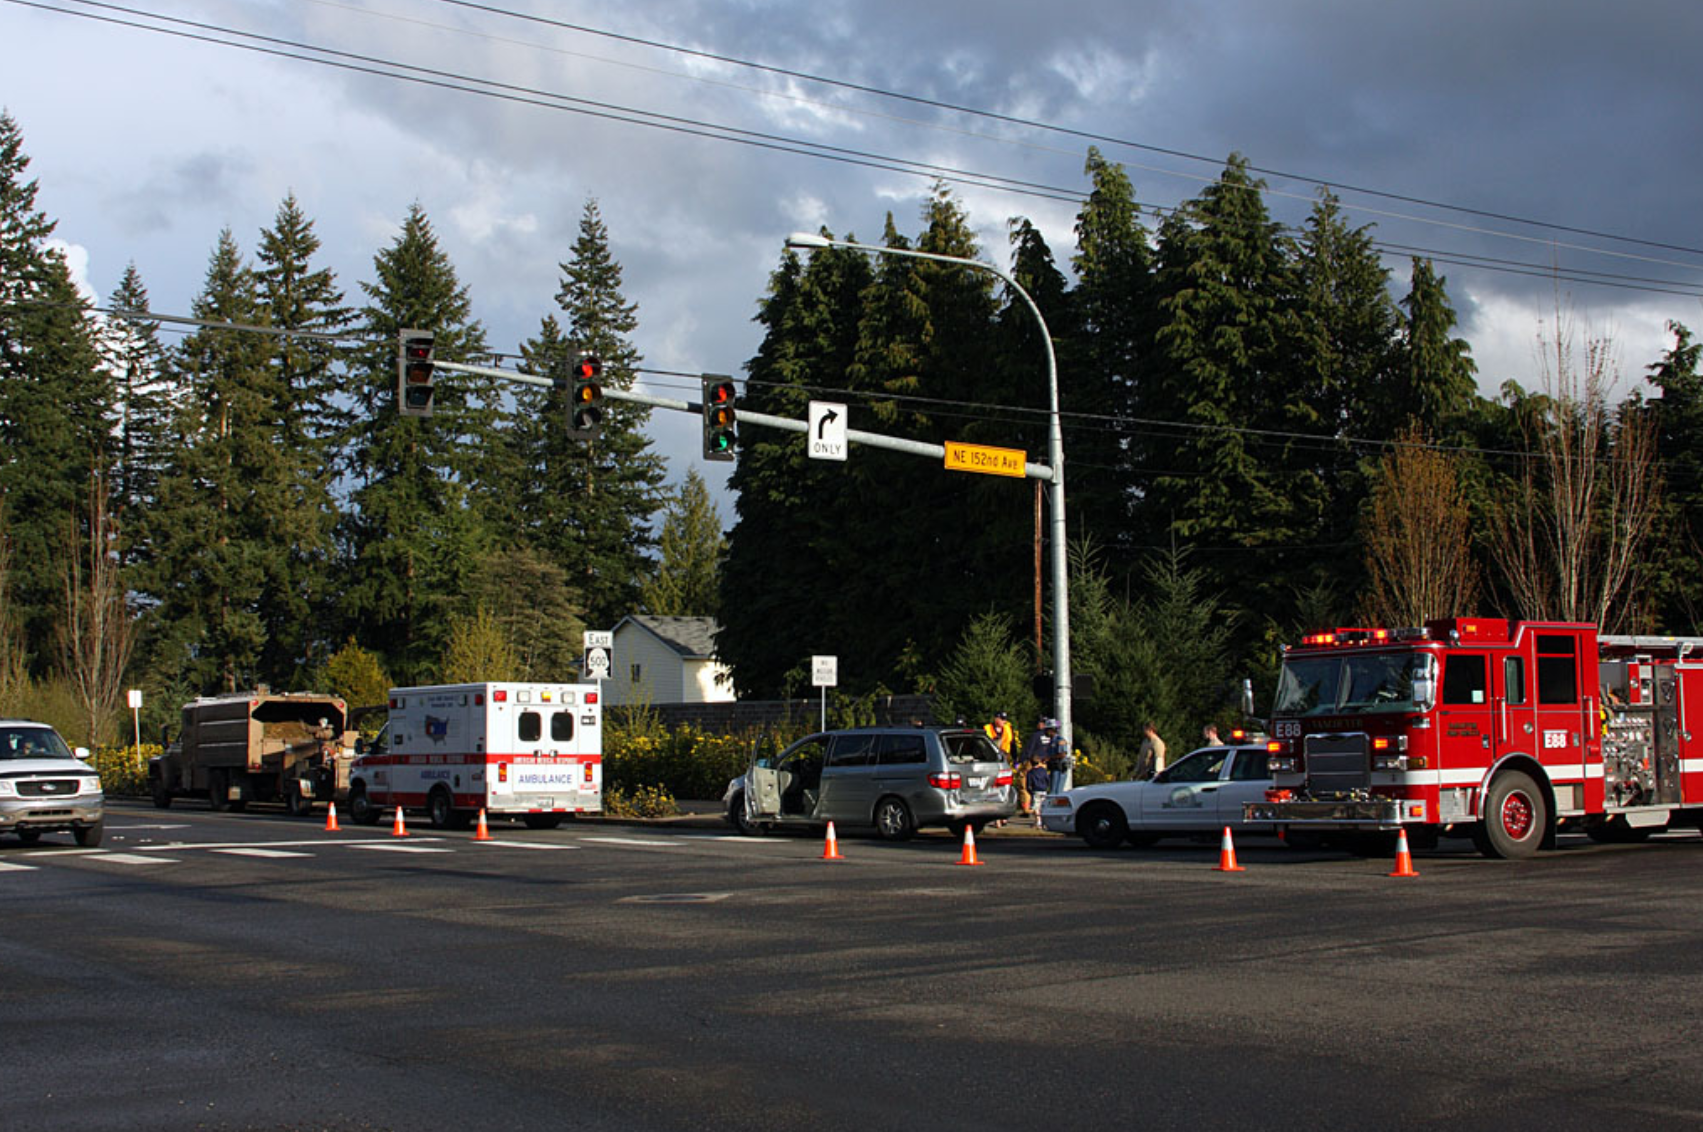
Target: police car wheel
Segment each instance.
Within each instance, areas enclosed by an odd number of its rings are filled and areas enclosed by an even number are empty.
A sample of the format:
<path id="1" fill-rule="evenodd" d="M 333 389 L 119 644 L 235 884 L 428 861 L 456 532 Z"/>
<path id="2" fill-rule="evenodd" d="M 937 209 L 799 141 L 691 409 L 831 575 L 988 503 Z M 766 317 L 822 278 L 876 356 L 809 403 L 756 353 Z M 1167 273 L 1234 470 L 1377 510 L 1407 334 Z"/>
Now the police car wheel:
<path id="1" fill-rule="evenodd" d="M 1127 820 L 1120 806 L 1110 803 L 1097 803 L 1086 807 L 1077 818 L 1077 832 L 1090 847 L 1101 850 L 1114 849 L 1121 845 L 1129 834 Z"/>

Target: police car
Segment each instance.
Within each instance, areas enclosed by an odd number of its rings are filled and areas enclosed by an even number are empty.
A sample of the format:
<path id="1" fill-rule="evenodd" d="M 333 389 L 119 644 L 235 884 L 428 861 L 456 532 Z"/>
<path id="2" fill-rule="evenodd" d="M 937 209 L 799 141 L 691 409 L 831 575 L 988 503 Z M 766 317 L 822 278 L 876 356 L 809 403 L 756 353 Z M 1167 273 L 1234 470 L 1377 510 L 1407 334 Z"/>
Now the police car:
<path id="1" fill-rule="evenodd" d="M 1047 796 L 1041 810 L 1042 825 L 1050 831 L 1080 836 L 1092 848 L 1111 849 L 1126 841 L 1135 846 L 1147 846 L 1165 837 L 1216 834 L 1225 827 L 1243 828 L 1243 803 L 1261 800 L 1272 781 L 1264 742 L 1201 748 L 1187 754 L 1147 780 L 1102 783 Z"/>

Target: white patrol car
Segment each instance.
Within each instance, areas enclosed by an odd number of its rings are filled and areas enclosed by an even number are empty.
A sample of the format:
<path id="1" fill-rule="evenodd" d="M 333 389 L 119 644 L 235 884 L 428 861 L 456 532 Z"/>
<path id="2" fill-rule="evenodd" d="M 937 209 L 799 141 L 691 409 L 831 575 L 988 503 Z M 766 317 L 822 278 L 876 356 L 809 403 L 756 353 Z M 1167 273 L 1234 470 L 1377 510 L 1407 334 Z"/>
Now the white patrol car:
<path id="1" fill-rule="evenodd" d="M 1261 800 L 1272 783 L 1266 746 L 1262 743 L 1200 748 L 1184 756 L 1148 780 L 1101 783 L 1047 796 L 1041 810 L 1042 825 L 1050 831 L 1080 836 L 1093 848 L 1110 849 L 1127 840 L 1131 845 L 1146 846 L 1168 836 L 1216 834 L 1226 826 L 1242 829 L 1244 802 Z"/>

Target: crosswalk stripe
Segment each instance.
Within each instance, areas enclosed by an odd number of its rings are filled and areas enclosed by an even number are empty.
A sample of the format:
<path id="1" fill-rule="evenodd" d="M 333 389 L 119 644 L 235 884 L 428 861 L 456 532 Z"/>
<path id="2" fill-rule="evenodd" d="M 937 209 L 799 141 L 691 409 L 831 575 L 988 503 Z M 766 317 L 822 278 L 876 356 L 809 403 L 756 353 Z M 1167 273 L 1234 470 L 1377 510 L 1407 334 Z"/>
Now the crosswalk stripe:
<path id="1" fill-rule="evenodd" d="M 296 858 L 309 857 L 313 855 L 307 852 L 251 847 L 227 848 L 214 850 L 220 854 L 262 858 Z"/>
<path id="2" fill-rule="evenodd" d="M 9 871 L 35 871 L 38 866 L 27 865 L 5 862 L 0 862 L 0 872 Z"/>
<path id="3" fill-rule="evenodd" d="M 375 843 L 356 844 L 352 847 L 383 852 L 414 853 L 426 854 L 431 853 L 448 853 L 453 851 L 447 848 L 424 846 Z"/>
<path id="4" fill-rule="evenodd" d="M 580 837 L 581 842 L 615 845 L 658 847 L 676 847 L 680 844 L 680 840 L 648 840 L 629 838 L 599 837 Z"/>
<path id="5" fill-rule="evenodd" d="M 103 853 L 89 854 L 89 859 L 98 861 L 130 865 L 149 865 L 171 863 L 177 863 L 176 859 L 161 856 L 124 853 Z"/>

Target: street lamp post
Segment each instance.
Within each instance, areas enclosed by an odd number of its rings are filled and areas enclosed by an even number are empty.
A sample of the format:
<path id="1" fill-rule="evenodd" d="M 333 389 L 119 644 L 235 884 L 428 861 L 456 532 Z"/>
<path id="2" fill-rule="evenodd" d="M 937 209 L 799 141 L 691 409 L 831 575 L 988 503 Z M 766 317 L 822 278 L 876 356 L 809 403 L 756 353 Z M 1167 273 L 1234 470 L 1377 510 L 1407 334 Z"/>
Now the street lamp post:
<path id="1" fill-rule="evenodd" d="M 1051 578 L 1054 598 L 1053 655 L 1055 713 L 1067 751 L 1074 751 L 1072 740 L 1068 581 L 1063 447 L 1056 359 L 1050 333 L 1041 312 L 1029 294 L 1011 275 L 994 265 L 974 259 L 831 239 L 817 234 L 800 232 L 787 237 L 787 248 L 805 250 L 841 248 L 875 254 L 934 261 L 979 269 L 999 277 L 1020 297 L 1039 324 L 1045 349 L 1050 400 L 1049 425 L 1049 463 L 1051 470 Z M 1067 769 L 1065 787 L 1069 789 L 1070 777 Z"/>

